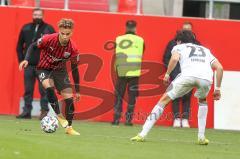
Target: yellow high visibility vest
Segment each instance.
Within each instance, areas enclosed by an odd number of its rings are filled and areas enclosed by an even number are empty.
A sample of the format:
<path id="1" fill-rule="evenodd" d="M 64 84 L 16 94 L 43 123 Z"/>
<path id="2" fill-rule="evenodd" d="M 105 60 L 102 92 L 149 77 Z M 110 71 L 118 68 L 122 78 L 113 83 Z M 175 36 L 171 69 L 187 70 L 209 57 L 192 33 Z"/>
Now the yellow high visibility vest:
<path id="1" fill-rule="evenodd" d="M 139 77 L 141 74 L 141 68 L 142 58 L 143 52 L 144 42 L 143 38 L 133 34 L 124 34 L 126 35 L 118 36 L 116 39 L 116 48 L 115 52 L 116 54 L 115 65 L 118 76 L 123 77 Z"/>

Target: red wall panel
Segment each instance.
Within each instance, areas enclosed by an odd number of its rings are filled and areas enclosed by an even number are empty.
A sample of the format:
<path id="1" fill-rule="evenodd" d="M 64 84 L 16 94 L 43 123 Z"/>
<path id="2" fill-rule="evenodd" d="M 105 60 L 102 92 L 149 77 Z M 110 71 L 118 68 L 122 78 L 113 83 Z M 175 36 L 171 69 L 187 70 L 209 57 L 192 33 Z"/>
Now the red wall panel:
<path id="1" fill-rule="evenodd" d="M 240 23 L 236 21 L 224 21 L 216 20 L 194 19 L 174 18 L 151 16 L 139 16 L 102 13 L 80 12 L 45 10 L 45 21 L 51 24 L 56 28 L 58 22 L 62 17 L 71 18 L 75 21 L 75 27 L 73 39 L 75 40 L 81 53 L 81 63 L 79 67 L 81 75 L 81 90 L 82 96 L 81 101 L 76 103 L 76 118 L 85 119 L 90 119 L 100 121 L 112 121 L 112 111 L 114 99 L 113 93 L 114 87 L 114 75 L 111 68 L 112 64 L 113 50 L 105 50 L 104 45 L 109 41 L 113 41 L 116 36 L 125 32 L 124 27 L 126 20 L 130 19 L 134 19 L 138 22 L 137 33 L 145 39 L 146 49 L 144 56 L 144 64 L 143 64 L 145 75 L 140 79 L 141 87 L 140 96 L 137 101 L 136 108 L 136 115 L 134 121 L 137 123 L 143 123 L 147 115 L 159 99 L 165 88 L 162 84 L 160 79 L 163 74 L 164 70 L 162 66 L 162 58 L 165 47 L 169 40 L 172 39 L 177 29 L 181 28 L 182 23 L 187 20 L 192 22 L 194 26 L 194 31 L 201 43 L 211 49 L 214 54 L 222 63 L 225 70 L 240 71 L 240 66 L 238 62 L 239 57 L 238 50 L 240 50 L 240 45 L 238 45 L 238 37 L 240 37 Z M 0 38 L 0 66 L 1 74 L 0 83 L 1 97 L 0 114 L 17 114 L 19 110 L 19 100 L 23 93 L 23 82 L 22 73 L 18 71 L 18 66 L 16 52 L 16 44 L 18 35 L 20 30 L 23 25 L 31 20 L 32 9 L 0 7 L 0 15 L 1 21 L 6 23 L 0 24 L 0 29 L 4 38 Z M 193 97 L 191 108 L 191 117 L 190 122 L 193 127 L 197 127 L 197 111 L 198 107 L 196 99 Z M 165 114 L 157 124 L 168 125 L 172 124 L 171 106 L 165 110 Z M 208 100 L 209 102 L 209 111 L 207 127 L 213 127 L 213 103 L 211 95 Z M 40 97 L 36 91 L 35 97 Z M 126 110 L 126 101 L 124 104 L 124 110 Z"/>

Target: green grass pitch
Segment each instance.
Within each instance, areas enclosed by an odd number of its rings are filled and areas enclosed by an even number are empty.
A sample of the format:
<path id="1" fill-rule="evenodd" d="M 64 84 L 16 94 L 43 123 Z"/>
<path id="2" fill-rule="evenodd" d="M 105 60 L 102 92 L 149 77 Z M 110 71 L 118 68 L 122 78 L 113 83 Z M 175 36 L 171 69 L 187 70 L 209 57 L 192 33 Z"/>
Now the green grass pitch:
<path id="1" fill-rule="evenodd" d="M 74 121 L 74 128 L 80 132 L 81 136 L 69 136 L 64 133 L 64 128 L 59 128 L 56 133 L 50 134 L 46 134 L 40 130 L 40 121 L 36 119 L 28 120 L 18 120 L 11 116 L 0 116 L 0 159 L 178 159 L 240 159 L 240 153 L 239 149 L 240 145 L 240 132 L 236 131 L 224 131 L 208 129 L 206 134 L 210 141 L 209 146 L 202 146 L 195 144 L 197 135 L 197 129 L 177 129 L 166 127 L 155 126 L 150 133 L 146 142 L 142 143 L 131 142 L 129 139 L 137 134 L 141 128 L 140 124 L 132 127 L 128 127 L 121 125 L 118 127 L 113 127 L 108 123 L 85 122 L 81 121 Z"/>

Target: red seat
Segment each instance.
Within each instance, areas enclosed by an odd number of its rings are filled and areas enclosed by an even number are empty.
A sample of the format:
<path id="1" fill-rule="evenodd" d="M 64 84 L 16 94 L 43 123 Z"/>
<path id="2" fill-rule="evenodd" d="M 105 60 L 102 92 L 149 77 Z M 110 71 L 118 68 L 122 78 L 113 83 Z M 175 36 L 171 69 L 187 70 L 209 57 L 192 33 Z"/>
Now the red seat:
<path id="1" fill-rule="evenodd" d="M 49 8 L 55 8 L 64 9 L 64 0 L 40 0 L 40 7 Z"/>
<path id="2" fill-rule="evenodd" d="M 118 7 L 118 12 L 127 13 L 136 13 L 137 11 L 137 0 L 119 0 Z"/>
<path id="3" fill-rule="evenodd" d="M 109 5 L 108 0 L 90 0 L 69 0 L 69 9 L 84 10 L 104 11 L 109 11 Z M 63 9 L 64 7 L 64 0 L 42 0 L 40 1 L 40 5 L 41 7 L 50 8 L 56 8 Z"/>
<path id="4" fill-rule="evenodd" d="M 100 11 L 109 11 L 109 0 L 90 0 L 92 1 L 88 0 L 69 0 L 69 9 L 85 10 Z"/>
<path id="5" fill-rule="evenodd" d="M 35 6 L 35 1 L 33 0 L 11 0 L 11 5 L 24 6 L 36 7 Z"/>

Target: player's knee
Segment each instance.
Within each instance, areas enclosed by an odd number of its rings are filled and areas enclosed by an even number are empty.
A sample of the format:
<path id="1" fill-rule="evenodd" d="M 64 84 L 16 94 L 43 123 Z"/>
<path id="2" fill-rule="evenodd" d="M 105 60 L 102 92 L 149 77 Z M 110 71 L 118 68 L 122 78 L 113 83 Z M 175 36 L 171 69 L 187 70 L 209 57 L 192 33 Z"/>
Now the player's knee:
<path id="1" fill-rule="evenodd" d="M 62 98 L 63 97 L 65 99 L 72 98 L 73 97 L 73 93 L 71 88 L 67 88 L 61 91 Z"/>
<path id="2" fill-rule="evenodd" d="M 171 98 L 165 93 L 161 98 L 158 103 L 163 103 L 161 104 L 167 105 L 171 100 Z"/>
<path id="3" fill-rule="evenodd" d="M 43 87 L 46 89 L 50 87 L 53 87 L 51 81 L 48 79 L 46 79 L 41 82 Z"/>

